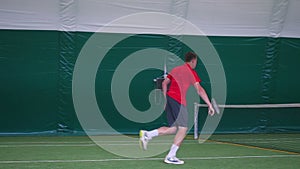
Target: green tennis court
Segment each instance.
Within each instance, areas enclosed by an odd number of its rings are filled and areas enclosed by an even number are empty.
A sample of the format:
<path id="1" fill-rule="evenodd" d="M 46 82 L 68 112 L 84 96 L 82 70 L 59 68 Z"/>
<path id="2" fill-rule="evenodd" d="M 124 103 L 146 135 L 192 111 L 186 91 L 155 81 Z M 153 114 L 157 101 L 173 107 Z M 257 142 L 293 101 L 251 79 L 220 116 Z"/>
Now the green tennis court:
<path id="1" fill-rule="evenodd" d="M 149 169 L 156 168 L 186 168 L 190 169 L 194 168 L 198 168 L 249 169 L 265 168 L 280 169 L 294 169 L 300 167 L 300 134 L 288 134 L 282 135 L 278 134 L 268 135 L 215 135 L 209 140 L 202 144 L 198 144 L 198 140 L 193 140 L 191 135 L 187 137 L 182 147 L 178 153 L 186 162 L 184 166 L 178 166 L 163 164 L 165 153 L 154 157 L 138 159 L 120 157 L 105 151 L 99 147 L 87 137 L 82 136 L 72 137 L 67 136 L 63 137 L 0 137 L 0 153 L 1 159 L 0 164 L 0 168 L 22 169 L 25 168 L 41 168 L 46 169 L 67 168 L 80 169 L 85 168 L 94 169 L 116 168 L 120 169 L 137 168 Z M 134 142 L 119 142 L 107 141 L 107 144 L 114 144 L 119 146 L 123 144 L 125 147 L 132 146 L 139 146 L 138 141 Z M 148 147 L 157 144 L 161 144 L 164 142 L 154 142 Z M 277 149 L 269 146 L 277 143 Z M 286 149 L 286 146 L 290 148 L 293 144 L 293 149 Z"/>
<path id="2" fill-rule="evenodd" d="M 169 169 L 300 169 L 300 17 L 300 0 L 125 0 L 0 0 L 0 169 Z M 174 104 L 166 104 L 166 95 L 174 99 Z M 176 132 L 180 134 L 174 140 L 174 135 L 162 136 Z M 182 110 L 186 113 L 179 118 L 175 117 Z M 164 126 L 179 125 L 177 129 Z M 170 165 L 165 163 L 180 164 L 184 165 Z M 156 130 L 163 126 L 164 130 Z"/>

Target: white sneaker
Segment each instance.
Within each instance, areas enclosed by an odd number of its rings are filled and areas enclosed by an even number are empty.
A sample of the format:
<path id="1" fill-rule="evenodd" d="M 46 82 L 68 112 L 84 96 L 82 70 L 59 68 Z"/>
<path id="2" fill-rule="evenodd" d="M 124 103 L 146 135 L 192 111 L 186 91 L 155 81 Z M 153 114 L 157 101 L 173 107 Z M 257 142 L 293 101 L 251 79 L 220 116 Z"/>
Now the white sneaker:
<path id="1" fill-rule="evenodd" d="M 149 140 L 147 136 L 147 131 L 143 130 L 140 130 L 139 134 L 140 140 L 139 138 L 140 146 L 143 150 L 147 150 L 147 145 Z"/>
<path id="2" fill-rule="evenodd" d="M 176 165 L 184 164 L 184 161 L 180 160 L 176 157 L 166 157 L 164 161 L 165 163 L 170 164 L 178 164 Z"/>

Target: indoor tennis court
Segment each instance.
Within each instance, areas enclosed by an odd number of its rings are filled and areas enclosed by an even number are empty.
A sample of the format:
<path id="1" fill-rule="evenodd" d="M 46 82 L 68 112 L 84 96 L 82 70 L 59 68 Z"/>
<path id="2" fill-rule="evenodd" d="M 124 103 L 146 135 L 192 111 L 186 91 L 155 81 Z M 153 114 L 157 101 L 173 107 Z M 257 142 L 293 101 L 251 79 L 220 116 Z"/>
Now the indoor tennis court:
<path id="1" fill-rule="evenodd" d="M 10 169 L 35 168 L 44 169 L 65 168 L 69 169 L 96 168 L 136 168 L 239 169 L 298 169 L 300 165 L 300 84 L 299 76 L 300 66 L 300 0 L 294 0 L 147 0 L 0 0 L 0 169 Z M 182 127 L 188 131 L 181 146 L 173 134 L 164 136 L 157 128 L 164 126 L 174 127 L 170 122 L 166 106 L 170 106 L 167 98 L 178 96 L 174 103 L 183 106 L 188 113 L 182 118 L 187 124 L 177 125 L 175 118 L 177 134 Z M 176 72 L 187 81 L 178 83 L 173 72 L 180 66 L 188 66 L 189 73 Z M 187 54 L 192 54 L 193 58 L 187 59 Z M 184 165 L 171 165 L 177 162 Z"/>
<path id="2" fill-rule="evenodd" d="M 203 144 L 199 144 L 191 135 L 187 137 L 178 155 L 185 160 L 186 164 L 178 166 L 164 164 L 162 161 L 166 153 L 157 156 L 146 158 L 126 158 L 114 155 L 100 148 L 92 141 L 86 137 L 71 137 L 69 136 L 63 137 L 1 137 L 1 168 L 80 168 L 147 168 L 210 168 L 222 168 L 226 169 L 245 168 L 280 168 L 293 169 L 298 168 L 300 164 L 299 156 L 300 146 L 300 134 L 258 134 L 252 135 L 248 134 L 238 135 L 226 135 L 214 136 Z M 123 142 L 103 141 L 113 146 L 125 147 L 138 146 L 138 142 Z M 156 144 L 163 144 L 166 142 L 154 141 L 150 143 L 149 148 Z"/>

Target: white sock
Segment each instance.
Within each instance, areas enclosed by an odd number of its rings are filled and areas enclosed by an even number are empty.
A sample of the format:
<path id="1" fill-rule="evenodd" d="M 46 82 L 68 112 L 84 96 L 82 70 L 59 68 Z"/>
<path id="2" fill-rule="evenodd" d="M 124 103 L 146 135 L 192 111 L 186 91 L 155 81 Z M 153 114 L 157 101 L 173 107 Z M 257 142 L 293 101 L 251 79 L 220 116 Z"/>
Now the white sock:
<path id="1" fill-rule="evenodd" d="M 167 156 L 168 157 L 176 157 L 176 153 L 179 148 L 177 145 L 173 144 L 172 144 L 171 148 Z"/>
<path id="2" fill-rule="evenodd" d="M 155 130 L 149 131 L 147 131 L 147 136 L 150 140 L 151 139 L 154 137 L 158 136 L 158 131 L 156 128 Z"/>

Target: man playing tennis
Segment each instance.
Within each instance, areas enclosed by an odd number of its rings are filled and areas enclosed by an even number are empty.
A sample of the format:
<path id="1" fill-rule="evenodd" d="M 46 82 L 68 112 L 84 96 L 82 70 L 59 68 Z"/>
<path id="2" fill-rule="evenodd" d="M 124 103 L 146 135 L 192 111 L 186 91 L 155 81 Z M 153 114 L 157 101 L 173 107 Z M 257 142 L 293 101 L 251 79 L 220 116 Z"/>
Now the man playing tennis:
<path id="1" fill-rule="evenodd" d="M 214 115 L 214 110 L 205 90 L 200 85 L 201 80 L 195 70 L 194 70 L 197 64 L 197 55 L 189 51 L 185 56 L 185 64 L 174 68 L 168 75 L 162 84 L 163 93 L 166 99 L 166 104 L 165 109 L 169 126 L 167 127 L 161 127 L 157 129 L 150 131 L 140 130 L 140 146 L 146 151 L 148 142 L 154 137 L 163 135 L 174 134 L 176 133 L 173 144 L 170 149 L 169 153 L 165 158 L 164 162 L 170 164 L 184 164 L 184 161 L 180 160 L 176 157 L 176 153 L 184 139 L 186 135 L 188 128 L 188 114 L 186 106 L 186 95 L 188 88 L 192 85 L 194 86 L 199 96 L 205 101 L 208 106 L 208 112 L 211 116 Z M 167 92 L 167 88 L 170 83 L 169 89 Z"/>

